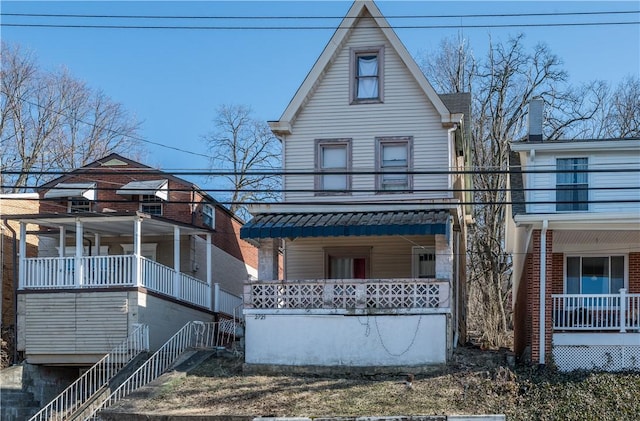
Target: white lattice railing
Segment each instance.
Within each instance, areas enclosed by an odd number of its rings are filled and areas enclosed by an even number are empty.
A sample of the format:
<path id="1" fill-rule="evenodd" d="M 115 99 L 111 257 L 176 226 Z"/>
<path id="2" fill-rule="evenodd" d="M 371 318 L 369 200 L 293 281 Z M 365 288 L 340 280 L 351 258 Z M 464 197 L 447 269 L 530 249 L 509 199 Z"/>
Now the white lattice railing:
<path id="1" fill-rule="evenodd" d="M 608 330 L 624 332 L 631 330 L 636 331 L 640 329 L 640 294 L 627 294 L 625 289 L 621 289 L 619 294 L 556 294 L 552 296 L 553 304 L 553 329 L 558 330 L 575 330 L 579 331 L 600 330 Z"/>
<path id="2" fill-rule="evenodd" d="M 149 342 L 147 325 L 140 325 L 120 344 L 112 350 L 48 404 L 32 417 L 29 421 L 62 421 L 67 419 L 98 392 L 124 367 L 143 351 L 148 351 Z"/>
<path id="3" fill-rule="evenodd" d="M 103 256 L 28 258 L 23 260 L 23 272 L 20 277 L 20 289 L 51 289 L 111 287 L 125 287 L 142 286 L 152 291 L 178 299 L 203 308 L 223 312 L 232 315 L 235 307 L 242 303 L 242 298 L 221 289 L 216 285 L 215 296 L 219 309 L 212 308 L 212 287 L 203 281 L 183 273 L 176 273 L 174 269 L 143 257 L 139 257 L 140 269 L 140 280 L 137 276 L 135 255 L 111 255 Z M 80 267 L 80 275 L 76 275 L 76 267 Z"/>
<path id="4" fill-rule="evenodd" d="M 416 279 L 329 279 L 325 280 L 249 281 L 244 286 L 244 305 L 246 309 L 426 309 L 442 309 L 450 307 L 449 297 L 450 293 L 449 282 L 432 280 Z"/>
<path id="5" fill-rule="evenodd" d="M 235 320 L 225 320 L 218 322 L 201 322 L 193 321 L 186 324 L 108 397 L 100 407 L 96 408 L 85 420 L 98 420 L 96 413 L 125 397 L 135 390 L 153 381 L 175 364 L 181 355 L 188 350 L 203 350 L 220 348 L 235 341 Z"/>

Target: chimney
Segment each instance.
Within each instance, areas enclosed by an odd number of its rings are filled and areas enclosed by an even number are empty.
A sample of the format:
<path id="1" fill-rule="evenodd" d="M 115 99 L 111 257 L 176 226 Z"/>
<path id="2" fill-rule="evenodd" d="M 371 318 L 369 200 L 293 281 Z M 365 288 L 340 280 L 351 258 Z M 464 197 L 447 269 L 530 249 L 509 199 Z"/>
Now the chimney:
<path id="1" fill-rule="evenodd" d="M 528 141 L 533 142 L 538 142 L 542 141 L 542 130 L 543 114 L 544 100 L 540 97 L 535 97 L 530 101 L 529 105 L 528 116 L 529 128 L 528 137 Z"/>

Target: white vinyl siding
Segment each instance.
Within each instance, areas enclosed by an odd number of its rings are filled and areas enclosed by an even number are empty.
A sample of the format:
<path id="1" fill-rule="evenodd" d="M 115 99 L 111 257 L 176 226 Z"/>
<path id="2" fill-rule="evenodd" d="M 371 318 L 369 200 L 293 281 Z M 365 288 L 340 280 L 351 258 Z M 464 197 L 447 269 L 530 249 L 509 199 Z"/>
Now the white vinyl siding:
<path id="1" fill-rule="evenodd" d="M 415 170 L 447 169 L 451 160 L 448 131 L 442 126 L 439 114 L 420 88 L 397 54 L 378 28 L 373 28 L 369 19 L 362 19 L 324 75 L 306 104 L 293 122 L 292 135 L 287 136 L 284 142 L 284 168 L 289 171 L 308 171 L 314 167 L 314 141 L 321 136 L 325 138 L 352 138 L 352 171 L 357 172 L 371 172 L 375 170 L 375 139 L 379 137 L 402 136 L 413 136 L 413 159 Z M 384 103 L 349 105 L 349 80 L 350 48 L 369 47 L 373 45 L 384 45 Z M 286 176 L 285 185 L 287 189 L 304 190 L 308 192 L 286 192 L 284 201 L 322 200 L 313 196 L 314 176 Z M 414 176 L 413 188 L 426 190 L 447 188 L 450 184 L 447 173 Z M 375 198 L 375 177 L 371 175 L 353 175 L 351 185 L 354 190 L 368 190 L 368 192 L 353 192 L 352 198 Z M 451 197 L 450 193 L 436 192 L 394 194 L 394 199 L 401 200 L 406 199 Z"/>
<path id="2" fill-rule="evenodd" d="M 637 210 L 638 202 L 629 202 L 633 200 L 640 201 L 640 177 L 638 172 L 592 172 L 588 174 L 588 193 L 589 203 L 587 212 L 629 212 Z M 542 172 L 525 174 L 525 188 L 533 189 L 525 192 L 528 213 L 557 213 L 556 206 L 556 174 L 544 170 L 555 169 L 557 159 L 577 157 L 578 153 L 552 153 L 536 151 L 534 164 L 524 168 Z M 588 159 L 589 169 L 605 170 L 610 169 L 637 169 L 640 165 L 640 153 L 618 152 L 617 151 L 593 151 L 579 156 Z"/>
<path id="3" fill-rule="evenodd" d="M 426 247 L 435 247 L 435 241 L 433 237 L 425 236 L 384 236 L 382 237 L 341 237 L 319 238 L 299 238 L 291 242 L 286 242 L 286 261 L 285 266 L 287 279 L 321 279 L 325 277 L 325 251 L 334 248 L 349 248 L 370 247 L 370 252 L 368 265 L 370 273 L 368 277 L 373 279 L 380 278 L 412 278 L 412 263 L 413 247 L 417 244 Z"/>

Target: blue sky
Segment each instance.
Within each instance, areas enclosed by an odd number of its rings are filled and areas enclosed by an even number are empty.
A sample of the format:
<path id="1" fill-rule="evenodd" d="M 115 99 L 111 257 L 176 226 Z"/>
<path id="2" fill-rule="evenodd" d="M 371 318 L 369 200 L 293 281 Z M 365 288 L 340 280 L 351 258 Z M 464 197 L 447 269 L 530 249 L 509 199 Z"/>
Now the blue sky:
<path id="1" fill-rule="evenodd" d="M 333 29 L 279 30 L 193 30 L 137 29 L 36 28 L 3 26 L 1 36 L 4 41 L 18 44 L 33 51 L 44 69 L 55 69 L 65 65 L 74 76 L 93 88 L 100 89 L 144 122 L 140 136 L 151 141 L 199 153 L 206 153 L 201 137 L 212 129 L 211 121 L 218 105 L 231 103 L 249 105 L 254 109 L 256 119 L 277 120 L 333 33 Z M 411 19 L 388 18 L 392 25 L 454 25 L 448 29 L 395 29 L 411 54 L 434 51 L 444 37 L 454 36 L 460 31 L 468 38 L 476 56 L 484 53 L 490 37 L 500 41 L 520 32 L 525 33 L 528 45 L 544 42 L 562 59 L 572 82 L 576 84 L 596 79 L 606 80 L 615 84 L 627 75 L 640 73 L 640 25 L 497 28 L 470 28 L 468 25 L 530 23 L 640 21 L 640 13 L 631 15 L 515 17 Z M 194 16 L 330 16 L 334 18 L 303 20 L 197 20 L 38 18 L 3 16 L 2 23 L 34 23 L 201 26 L 265 25 L 320 26 L 336 27 L 351 5 L 351 1 L 279 1 L 113 2 L 1 1 L 1 13 L 28 13 Z M 640 10 L 639 1 L 614 2 L 503 1 L 499 2 L 461 1 L 379 1 L 378 6 L 386 16 L 411 15 L 438 15 L 570 12 Z M 207 168 L 207 160 L 199 156 L 151 145 L 145 163 L 167 170 Z M 192 180 L 204 187 L 204 181 Z"/>

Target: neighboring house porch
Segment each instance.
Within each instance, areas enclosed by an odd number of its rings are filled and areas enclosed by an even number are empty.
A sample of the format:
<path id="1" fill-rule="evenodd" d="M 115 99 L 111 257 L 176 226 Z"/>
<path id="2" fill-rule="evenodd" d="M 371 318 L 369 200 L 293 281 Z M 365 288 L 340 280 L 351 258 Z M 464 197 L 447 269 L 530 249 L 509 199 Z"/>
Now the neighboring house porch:
<path id="1" fill-rule="evenodd" d="M 18 301 L 18 348 L 31 364 L 91 364 L 125 338 L 139 324 L 149 325 L 152 350 L 159 346 L 189 320 L 213 321 L 215 317 L 239 317 L 241 298 L 225 291 L 212 281 L 212 244 L 210 231 L 137 212 L 132 213 L 40 215 L 20 218 L 20 256 L 25 256 L 24 249 L 27 223 L 40 225 L 40 258 L 20 258 Z M 192 261 L 194 236 L 205 243 L 207 259 L 203 262 Z"/>

